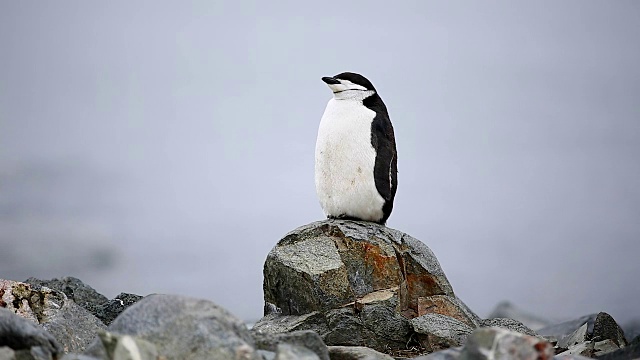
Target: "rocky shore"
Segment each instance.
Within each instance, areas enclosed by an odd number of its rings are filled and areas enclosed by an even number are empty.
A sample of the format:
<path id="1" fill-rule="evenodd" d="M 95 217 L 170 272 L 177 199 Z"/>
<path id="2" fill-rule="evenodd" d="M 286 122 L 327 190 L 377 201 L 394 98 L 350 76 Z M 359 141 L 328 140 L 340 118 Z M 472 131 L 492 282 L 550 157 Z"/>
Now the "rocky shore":
<path id="1" fill-rule="evenodd" d="M 0 280 L 0 360 L 24 359 L 103 360 L 218 359 L 292 360 L 411 359 L 431 360 L 476 359 L 640 359 L 640 338 L 628 331 L 626 335 L 613 318 L 606 313 L 590 314 L 572 321 L 554 324 L 542 318 L 526 314 L 506 304 L 499 305 L 489 319 L 481 319 L 455 294 L 434 254 L 425 244 L 402 232 L 372 223 L 348 221 L 326 220 L 305 225 L 287 234 L 269 253 L 264 265 L 264 316 L 250 329 L 240 320 L 211 301 L 176 295 L 153 294 L 145 297 L 123 293 L 112 299 L 108 299 L 77 279 L 71 277 L 50 280 L 28 279 L 24 281 Z"/>

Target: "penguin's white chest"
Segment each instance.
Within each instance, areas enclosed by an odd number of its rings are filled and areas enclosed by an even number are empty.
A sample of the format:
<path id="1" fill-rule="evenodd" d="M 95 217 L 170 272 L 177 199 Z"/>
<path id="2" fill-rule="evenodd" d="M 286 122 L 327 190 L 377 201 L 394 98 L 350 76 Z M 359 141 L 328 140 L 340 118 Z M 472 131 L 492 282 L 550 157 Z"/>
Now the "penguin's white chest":
<path id="1" fill-rule="evenodd" d="M 384 200 L 377 191 L 374 178 L 374 168 L 376 153 L 371 143 L 371 125 L 376 113 L 366 107 L 359 101 L 330 99 L 319 126 L 315 155 L 315 179 L 316 189 L 322 208 L 327 215 L 332 217 L 347 216 L 370 221 L 379 221 L 383 216 L 382 208 Z"/>

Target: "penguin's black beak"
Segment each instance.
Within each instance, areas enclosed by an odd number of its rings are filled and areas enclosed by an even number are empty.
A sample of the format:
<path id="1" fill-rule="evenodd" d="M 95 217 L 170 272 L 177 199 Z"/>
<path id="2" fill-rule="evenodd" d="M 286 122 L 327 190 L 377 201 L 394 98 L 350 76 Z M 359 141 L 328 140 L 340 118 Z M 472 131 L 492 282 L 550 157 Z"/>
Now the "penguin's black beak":
<path id="1" fill-rule="evenodd" d="M 322 80 L 327 84 L 340 84 L 340 81 L 332 77 L 322 77 Z"/>

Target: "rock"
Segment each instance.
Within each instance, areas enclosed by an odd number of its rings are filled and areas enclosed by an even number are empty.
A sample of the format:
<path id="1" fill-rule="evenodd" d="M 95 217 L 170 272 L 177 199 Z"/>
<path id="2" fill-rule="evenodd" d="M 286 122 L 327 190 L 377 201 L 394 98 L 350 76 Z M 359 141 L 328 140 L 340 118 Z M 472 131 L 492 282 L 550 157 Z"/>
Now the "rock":
<path id="1" fill-rule="evenodd" d="M 6 304 L 6 308 L 23 317 L 41 325 L 43 329 L 52 334 L 61 345 L 64 352 L 81 352 L 95 337 L 98 331 L 106 329 L 104 325 L 100 320 L 68 298 L 64 293 L 46 287 L 6 280 L 0 280 L 0 290 L 2 294 L 2 301 Z"/>
<path id="2" fill-rule="evenodd" d="M 104 296 L 91 287 L 85 284 L 79 279 L 72 277 L 64 277 L 60 279 L 55 278 L 50 280 L 42 280 L 32 277 L 24 281 L 25 283 L 42 286 L 62 292 L 71 300 L 91 313 L 95 315 L 97 314 L 97 310 L 101 308 L 103 303 L 107 302 L 109 300 Z"/>
<path id="3" fill-rule="evenodd" d="M 99 334 L 100 340 L 106 352 L 109 359 L 118 360 L 157 360 L 159 354 L 154 344 L 141 339 L 139 339 L 129 335 L 120 335 L 107 332 L 103 332 Z"/>
<path id="4" fill-rule="evenodd" d="M 615 351 L 607 353 L 597 356 L 598 359 L 603 360 L 625 360 L 640 359 L 640 342 L 633 342 L 625 347 Z"/>
<path id="5" fill-rule="evenodd" d="M 275 360 L 275 352 L 263 350 L 257 350 L 257 352 L 263 359 L 264 360 Z"/>
<path id="6" fill-rule="evenodd" d="M 418 334 L 418 338 L 421 344 L 428 352 L 432 352 L 462 345 L 468 336 L 472 333 L 474 329 L 454 318 L 439 314 L 427 314 L 410 320 L 414 330 Z"/>
<path id="7" fill-rule="evenodd" d="M 623 331 L 613 318 L 608 313 L 600 312 L 601 313 L 583 316 L 577 319 L 549 326 L 538 330 L 539 335 L 552 336 L 561 340 L 570 335 L 586 324 L 587 325 L 586 338 L 588 340 L 600 341 L 610 339 L 614 341 L 620 347 L 626 346 L 627 343 Z"/>
<path id="8" fill-rule="evenodd" d="M 28 350 L 33 347 L 40 347 L 52 354 L 58 354 L 62 352 L 62 347 L 52 335 L 31 321 L 23 318 L 12 311 L 8 309 L 0 307 L 0 347 L 8 347 L 14 350 L 20 350 L 24 349 Z"/>
<path id="9" fill-rule="evenodd" d="M 391 356 L 381 353 L 369 348 L 360 346 L 329 346 L 329 353 L 331 360 L 394 360 Z"/>
<path id="10" fill-rule="evenodd" d="M 0 360 L 53 360 L 54 358 L 51 352 L 47 349 L 37 346 L 28 349 L 14 350 L 9 347 L 0 347 Z M 54 359 L 58 359 L 57 357 Z"/>
<path id="11" fill-rule="evenodd" d="M 70 299 L 88 311 L 102 321 L 105 325 L 109 325 L 122 311 L 142 298 L 142 296 L 126 293 L 121 293 L 115 299 L 110 300 L 88 285 L 84 284 L 81 280 L 73 277 L 64 277 L 60 279 L 42 280 L 33 277 L 26 280 L 25 283 L 42 286 L 62 292 Z"/>
<path id="12" fill-rule="evenodd" d="M 308 330 L 303 330 L 286 333 L 278 333 L 274 334 L 266 333 L 261 333 L 252 331 L 256 349 L 267 350 L 273 352 L 277 351 L 278 344 L 286 343 L 292 345 L 302 346 L 314 352 L 320 360 L 329 360 L 329 355 L 327 347 L 323 342 L 320 336 L 316 332 Z"/>
<path id="13" fill-rule="evenodd" d="M 538 336 L 538 334 L 534 331 L 519 321 L 511 318 L 492 318 L 490 319 L 486 319 L 481 321 L 481 327 L 496 327 L 505 329 L 527 335 L 532 336 Z"/>
<path id="14" fill-rule="evenodd" d="M 593 327 L 593 331 L 590 335 L 590 339 L 596 341 L 600 341 L 610 339 L 619 347 L 623 347 L 627 345 L 627 342 L 624 335 L 623 331 L 614 319 L 608 314 L 604 312 L 601 312 L 597 314 Z"/>
<path id="15" fill-rule="evenodd" d="M 138 295 L 126 293 L 121 293 L 113 299 L 105 302 L 96 310 L 96 316 L 103 321 L 106 325 L 110 325 L 113 320 L 128 307 L 134 304 L 138 301 L 144 297 Z"/>
<path id="16" fill-rule="evenodd" d="M 310 329 L 318 332 L 327 345 L 363 345 L 382 351 L 404 350 L 411 341 L 412 327 L 407 320 L 421 314 L 434 313 L 449 316 L 476 328 L 481 321 L 454 293 L 436 258 L 426 245 L 406 234 L 374 223 L 338 220 L 326 220 L 303 226 L 287 234 L 270 252 L 264 266 L 265 317 L 255 325 L 262 331 L 274 332 L 278 328 Z"/>
<path id="17" fill-rule="evenodd" d="M 458 320 L 475 329 L 480 326 L 481 320 L 463 303 L 458 298 L 442 295 L 435 295 L 431 296 L 418 298 L 418 316 L 420 316 L 431 313 L 444 315 Z"/>
<path id="18" fill-rule="evenodd" d="M 287 234 L 269 254 L 264 267 L 264 286 L 265 302 L 273 304 L 285 315 L 297 315 L 337 308 L 375 291 L 400 287 L 403 310 L 411 309 L 417 313 L 418 298 L 433 295 L 445 295 L 454 296 L 453 290 L 433 253 L 426 245 L 403 233 L 374 223 L 353 221 L 325 220 L 301 227 Z"/>
<path id="19" fill-rule="evenodd" d="M 558 354 L 560 355 L 557 355 L 552 359 L 557 360 L 588 360 L 593 358 L 591 358 L 579 355 L 572 354 L 568 354 L 562 355 Z"/>
<path id="20" fill-rule="evenodd" d="M 456 348 L 451 348 L 431 353 L 431 354 L 419 356 L 411 359 L 414 360 L 455 360 L 459 358 L 461 351 L 461 346 Z"/>
<path id="21" fill-rule="evenodd" d="M 160 355 L 170 359 L 206 359 L 219 360 L 233 359 L 262 360 L 261 356 L 254 350 L 254 342 L 244 323 L 229 313 L 224 309 L 209 301 L 174 295 L 149 295 L 128 308 L 117 317 L 108 328 L 108 331 L 122 335 L 130 335 L 147 341 L 155 345 Z M 84 354 L 100 357 L 105 357 L 105 347 L 99 343 L 94 343 Z"/>
<path id="22" fill-rule="evenodd" d="M 33 348 L 23 350 L 19 350 L 15 351 L 15 360 L 53 360 L 54 358 L 52 354 L 47 350 L 41 347 L 31 347 Z"/>
<path id="23" fill-rule="evenodd" d="M 0 346 L 0 360 L 14 360 L 15 358 L 15 352 L 10 348 L 6 346 Z"/>
<path id="24" fill-rule="evenodd" d="M 277 351 L 275 356 L 275 360 L 318 360 L 319 358 L 317 354 L 303 346 L 296 345 L 284 343 L 277 345 Z"/>
<path id="25" fill-rule="evenodd" d="M 468 338 L 460 354 L 459 360 L 500 359 L 515 359 L 524 360 L 551 359 L 554 355 L 553 347 L 547 342 L 536 337 L 526 335 L 500 328 L 478 328 Z"/>
<path id="26" fill-rule="evenodd" d="M 620 348 L 614 341 L 610 339 L 605 339 L 607 340 L 599 341 L 594 343 L 594 355 L 597 357 L 617 350 Z"/>
<path id="27" fill-rule="evenodd" d="M 323 312 L 315 312 L 299 316 L 289 315 L 279 316 L 275 314 L 268 315 L 256 323 L 252 329 L 253 333 L 274 334 L 304 329 L 318 332 L 325 344 L 337 344 L 353 346 L 366 346 L 383 351 L 388 349 L 395 350 L 407 349 L 407 344 L 412 345 L 411 335 L 413 331 L 411 324 L 400 314 L 394 311 L 397 301 L 396 296 L 388 299 L 381 300 L 381 303 L 370 303 L 362 304 L 360 311 L 353 307 L 345 307 Z"/>
<path id="28" fill-rule="evenodd" d="M 77 305 L 72 301 L 64 301 L 61 308 L 58 310 L 51 311 L 51 315 L 43 319 L 41 323 L 44 329 L 51 333 L 62 345 L 65 352 L 82 352 L 91 342 L 99 331 L 105 329 L 105 325 L 98 319 L 81 307 Z"/>
<path id="29" fill-rule="evenodd" d="M 586 323 L 572 333 L 561 339 L 557 342 L 557 347 L 561 349 L 568 349 L 573 346 L 584 342 L 588 341 L 587 331 L 588 329 L 588 324 Z"/>
<path id="30" fill-rule="evenodd" d="M 252 333 L 267 334 L 274 334 L 285 333 L 300 330 L 312 330 L 318 333 L 322 333 L 328 331 L 325 316 L 319 312 L 313 312 L 308 314 L 297 316 L 292 315 L 288 316 L 281 316 L 277 314 L 270 314 L 265 316 L 253 325 L 251 331 Z"/>
<path id="31" fill-rule="evenodd" d="M 507 301 L 503 301 L 496 306 L 488 316 L 489 319 L 498 318 L 508 318 L 516 320 L 520 322 L 527 327 L 534 331 L 553 324 L 550 320 L 538 316 L 525 311 L 515 306 L 511 303 Z"/>
<path id="32" fill-rule="evenodd" d="M 586 323 L 588 326 L 588 333 L 591 333 L 593 330 L 593 324 L 598 314 L 589 314 L 591 315 L 586 315 L 573 320 L 566 321 L 561 323 L 550 325 L 543 328 L 537 330 L 537 333 L 544 336 L 552 336 L 559 340 L 571 334 Z"/>
<path id="33" fill-rule="evenodd" d="M 10 347 L 6 346 L 0 346 L 0 360 L 14 360 L 15 358 L 15 354 L 13 350 Z"/>
<path id="34" fill-rule="evenodd" d="M 98 358 L 82 354 L 70 353 L 65 355 L 59 360 L 104 360 L 104 358 Z"/>
<path id="35" fill-rule="evenodd" d="M 583 342 L 572 346 L 567 350 L 558 354 L 563 356 L 566 355 L 578 355 L 588 357 L 590 358 L 593 357 L 594 351 L 594 344 L 590 341 L 586 341 L 588 342 Z"/>

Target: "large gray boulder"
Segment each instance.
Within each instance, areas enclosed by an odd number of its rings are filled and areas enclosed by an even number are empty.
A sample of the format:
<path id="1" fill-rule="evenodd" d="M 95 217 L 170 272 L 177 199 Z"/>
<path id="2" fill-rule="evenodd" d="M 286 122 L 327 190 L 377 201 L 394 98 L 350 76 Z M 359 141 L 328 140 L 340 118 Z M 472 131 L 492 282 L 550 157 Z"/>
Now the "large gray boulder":
<path id="1" fill-rule="evenodd" d="M 0 280 L 0 300 L 5 308 L 39 325 L 53 336 L 62 347 L 64 352 L 81 352 L 90 344 L 100 330 L 107 328 L 100 320 L 68 298 L 64 293 L 42 286 L 6 280 Z"/>
<path id="2" fill-rule="evenodd" d="M 325 220 L 303 226 L 289 233 L 271 250 L 264 264 L 264 280 L 265 316 L 253 328 L 253 332 L 272 333 L 307 329 L 317 331 L 327 345 L 367 346 L 380 351 L 403 350 L 416 344 L 410 319 L 427 314 L 441 314 L 455 319 L 475 329 L 481 321 L 454 293 L 434 254 L 425 244 L 406 234 L 374 223 L 342 220 Z"/>
<path id="3" fill-rule="evenodd" d="M 174 295 L 149 295 L 128 308 L 115 319 L 108 328 L 109 332 L 121 335 L 129 335 L 155 345 L 159 355 L 171 359 L 193 360 L 198 359 L 225 360 L 262 360 L 261 356 L 255 350 L 253 340 L 244 323 L 224 309 L 209 301 Z M 95 342 L 85 353 L 103 359 L 107 353 L 101 342 Z"/>

